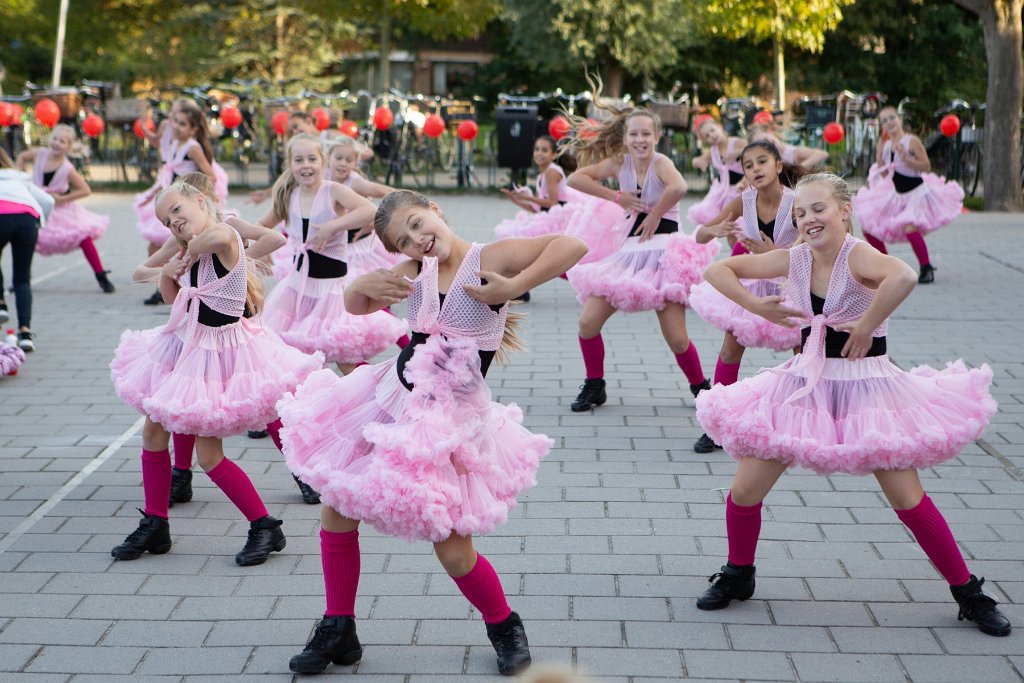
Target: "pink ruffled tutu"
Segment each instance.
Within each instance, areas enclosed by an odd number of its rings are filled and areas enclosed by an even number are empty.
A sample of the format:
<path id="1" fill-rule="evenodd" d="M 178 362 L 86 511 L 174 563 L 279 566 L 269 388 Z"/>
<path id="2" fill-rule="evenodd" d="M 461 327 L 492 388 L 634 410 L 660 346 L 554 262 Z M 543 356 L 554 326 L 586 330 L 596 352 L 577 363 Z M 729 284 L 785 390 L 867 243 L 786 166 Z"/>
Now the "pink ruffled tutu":
<path id="1" fill-rule="evenodd" d="M 0 377 L 13 373 L 24 363 L 25 355 L 23 351 L 18 347 L 0 343 Z"/>
<path id="2" fill-rule="evenodd" d="M 344 302 L 345 278 L 307 279 L 300 273 L 292 270 L 288 277 L 279 283 L 268 297 L 263 314 L 264 323 L 281 335 L 285 342 L 308 353 L 322 351 L 328 362 L 348 364 L 361 363 L 384 351 L 407 332 L 406 321 L 382 311 L 367 315 L 353 315 L 347 312 Z"/>
<path id="3" fill-rule="evenodd" d="M 281 434 L 286 462 L 295 475 L 320 492 L 322 501 L 345 516 L 367 522 L 380 531 L 410 540 L 441 541 L 455 535 L 485 534 L 506 521 L 519 493 L 534 485 L 540 460 L 549 452 L 552 442 L 547 436 L 533 434 L 523 427 L 520 408 L 495 403 L 480 373 L 477 346 L 471 340 L 433 335 L 418 348 L 405 367 L 405 376 L 415 386 L 410 393 L 400 384 L 394 359 L 372 366 L 362 366 L 343 378 L 327 370 L 314 373 L 293 394 L 284 396 L 277 406 L 283 423 Z"/>
<path id="4" fill-rule="evenodd" d="M 88 238 L 95 240 L 102 236 L 109 226 L 109 216 L 100 215 L 88 210 L 76 202 L 65 202 L 54 207 L 43 228 L 39 231 L 36 252 L 44 256 L 68 253 L 78 248 L 82 241 Z"/>
<path id="5" fill-rule="evenodd" d="M 147 198 L 154 189 L 149 189 L 136 195 L 133 204 L 133 209 L 136 216 L 138 229 L 143 238 L 155 246 L 161 246 L 171 234 L 168 228 L 160 222 L 155 213 L 155 206 L 159 191 L 147 202 Z"/>
<path id="6" fill-rule="evenodd" d="M 583 195 L 584 199 L 579 202 L 572 204 L 573 212 L 564 230 L 564 234 L 580 239 L 586 243 L 589 252 L 577 263 L 581 265 L 600 261 L 621 249 L 627 237 L 631 224 L 626 220 L 626 211 L 616 203 Z"/>
<path id="7" fill-rule="evenodd" d="M 711 183 L 708 191 L 704 198 L 687 209 L 687 219 L 694 225 L 703 225 L 709 223 L 722 212 L 729 203 L 741 195 L 737 185 L 730 185 L 727 181 L 716 177 Z"/>
<path id="8" fill-rule="evenodd" d="M 295 271 L 294 254 L 294 249 L 289 241 L 285 245 L 272 252 L 270 256 L 272 276 L 276 281 L 280 282 L 286 279 L 291 273 Z"/>
<path id="9" fill-rule="evenodd" d="M 346 246 L 345 259 L 348 269 L 347 280 L 351 280 L 361 275 L 381 269 L 389 270 L 401 260 L 405 258 L 399 254 L 391 254 L 386 250 L 381 241 L 373 234 L 350 243 Z"/>
<path id="10" fill-rule="evenodd" d="M 853 204 L 864 232 L 884 242 L 906 242 L 906 228 L 914 225 L 923 235 L 932 232 L 950 223 L 961 214 L 964 195 L 962 187 L 957 183 L 948 181 L 932 173 L 926 173 L 921 176 L 923 183 L 907 193 L 897 193 L 890 174 L 884 177 L 876 176 L 869 186 L 861 189 L 853 198 Z"/>
<path id="11" fill-rule="evenodd" d="M 930 467 L 955 457 L 967 443 L 981 437 L 997 407 L 988 390 L 993 374 L 987 365 L 970 370 L 959 360 L 938 371 L 925 365 L 904 372 L 883 355 L 853 361 L 826 357 L 820 378 L 808 394 L 786 404 L 786 400 L 807 383 L 800 373 L 789 371 L 801 361 L 799 355 L 777 367 L 731 385 L 716 385 L 696 398 L 696 416 L 706 433 L 735 458 L 750 456 L 806 467 L 824 475 L 834 473 L 866 474 L 878 469 L 889 470 Z"/>
<path id="12" fill-rule="evenodd" d="M 790 350 L 800 345 L 801 341 L 800 327 L 790 328 L 775 324 L 749 311 L 722 294 L 709 283 L 703 282 L 693 287 L 690 293 L 690 306 L 700 317 L 713 326 L 723 331 L 732 333 L 740 344 L 747 348 L 768 348 L 778 351 Z M 780 295 L 782 293 L 779 285 L 771 281 L 759 280 L 743 280 L 744 286 L 759 297 Z"/>
<path id="13" fill-rule="evenodd" d="M 287 345 L 272 331 L 261 326 L 257 320 L 243 319 L 235 323 L 220 327 L 197 326 L 194 335 L 187 343 L 183 342 L 185 325 L 170 331 L 163 327 L 139 331 L 128 330 L 123 333 L 110 367 L 116 392 L 127 403 L 171 432 L 214 437 L 230 436 L 252 428 L 260 428 L 277 418 L 276 403 L 281 396 L 293 390 L 312 373 L 323 366 L 323 354 L 308 355 Z"/>
<path id="14" fill-rule="evenodd" d="M 590 297 L 604 297 L 610 305 L 623 312 L 662 310 L 669 302 L 688 305 L 690 288 L 701 280 L 703 271 L 714 259 L 720 247 L 719 243 L 698 244 L 689 234 L 678 232 L 670 234 L 658 234 L 642 244 L 638 238 L 628 238 L 618 251 L 598 261 L 576 266 L 569 271 L 568 278 L 577 293 L 577 299 L 582 304 Z"/>
<path id="15" fill-rule="evenodd" d="M 216 160 L 211 163 L 215 179 L 215 192 L 219 205 L 223 207 L 227 199 L 229 192 L 229 179 L 226 171 Z"/>

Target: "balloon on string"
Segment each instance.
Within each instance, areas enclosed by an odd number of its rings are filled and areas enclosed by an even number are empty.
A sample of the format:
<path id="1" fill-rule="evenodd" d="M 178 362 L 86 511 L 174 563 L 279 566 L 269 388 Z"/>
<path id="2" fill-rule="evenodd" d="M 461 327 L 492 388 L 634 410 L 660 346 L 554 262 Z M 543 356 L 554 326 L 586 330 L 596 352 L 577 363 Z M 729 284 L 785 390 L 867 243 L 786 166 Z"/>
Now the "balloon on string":
<path id="1" fill-rule="evenodd" d="M 231 129 L 237 128 L 242 122 L 243 117 L 241 112 L 237 107 L 231 106 L 227 106 L 222 109 L 220 113 L 220 119 L 226 128 Z"/>
<path id="2" fill-rule="evenodd" d="M 46 127 L 51 128 L 59 122 L 60 116 L 60 109 L 56 102 L 49 98 L 45 98 L 38 101 L 35 105 L 35 115 L 38 121 Z"/>
<path id="3" fill-rule="evenodd" d="M 571 127 L 570 122 L 564 117 L 558 116 L 549 121 L 548 130 L 549 135 L 556 140 L 560 140 L 570 133 Z"/>
<path id="4" fill-rule="evenodd" d="M 312 110 L 311 114 L 314 120 L 317 130 L 322 131 L 330 127 L 330 114 L 324 109 L 319 107 Z"/>
<path id="5" fill-rule="evenodd" d="M 764 125 L 771 125 L 774 121 L 774 117 L 771 112 L 762 109 L 755 114 L 753 120 L 755 124 Z"/>
<path id="6" fill-rule="evenodd" d="M 8 102 L 0 102 L 0 127 L 7 127 L 13 119 L 13 107 Z"/>
<path id="7" fill-rule="evenodd" d="M 444 132 L 445 126 L 444 118 L 436 114 L 432 114 L 427 117 L 423 127 L 423 131 L 429 138 L 437 138 Z"/>
<path id="8" fill-rule="evenodd" d="M 136 119 L 133 125 L 133 131 L 135 135 L 141 139 L 145 137 L 145 134 L 143 128 L 145 124 L 145 128 L 151 132 L 155 130 L 155 125 L 152 119 L 146 119 L 144 123 L 142 118 Z"/>
<path id="9" fill-rule="evenodd" d="M 947 137 L 953 137 L 958 133 L 961 127 L 960 119 L 956 115 L 948 114 L 941 119 L 939 128 L 943 135 Z"/>
<path id="10" fill-rule="evenodd" d="M 386 107 L 378 107 L 373 114 L 373 122 L 376 129 L 383 130 L 388 130 L 394 122 L 394 116 L 390 109 Z"/>
<path id="11" fill-rule="evenodd" d="M 339 129 L 342 134 L 354 139 L 358 137 L 359 131 L 358 125 L 355 121 L 349 120 L 342 120 L 339 124 Z"/>
<path id="12" fill-rule="evenodd" d="M 477 137 L 479 130 L 478 125 L 473 120 L 464 120 L 459 123 L 457 130 L 458 137 L 464 141 L 471 141 Z"/>
<path id="13" fill-rule="evenodd" d="M 831 122 L 826 124 L 823 130 L 823 139 L 830 144 L 837 144 L 844 138 L 845 134 L 843 126 L 837 122 Z"/>
<path id="14" fill-rule="evenodd" d="M 11 105 L 12 109 L 11 119 L 8 125 L 11 126 L 21 126 L 24 113 L 22 106 L 19 104 L 15 103 Z"/>
<path id="15" fill-rule="evenodd" d="M 102 133 L 105 128 L 104 120 L 99 116 L 95 114 L 90 114 L 83 119 L 82 124 L 82 130 L 88 137 L 97 138 Z"/>
<path id="16" fill-rule="evenodd" d="M 271 120 L 271 124 L 272 128 L 277 135 L 284 135 L 286 131 L 288 123 L 289 115 L 286 111 L 279 111 L 274 114 Z"/>

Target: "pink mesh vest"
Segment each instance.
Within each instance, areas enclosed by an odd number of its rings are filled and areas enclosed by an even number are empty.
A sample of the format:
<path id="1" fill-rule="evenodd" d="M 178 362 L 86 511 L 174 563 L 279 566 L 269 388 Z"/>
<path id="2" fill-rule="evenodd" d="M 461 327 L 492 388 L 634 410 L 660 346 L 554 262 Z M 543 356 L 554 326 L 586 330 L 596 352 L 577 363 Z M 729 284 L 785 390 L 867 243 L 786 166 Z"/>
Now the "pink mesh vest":
<path id="1" fill-rule="evenodd" d="M 788 248 L 795 242 L 798 234 L 793 222 L 792 210 L 794 198 L 794 192 L 787 187 L 783 187 L 783 194 L 775 217 L 773 241 L 778 248 Z M 757 242 L 761 242 L 756 203 L 757 189 L 751 188 L 742 193 L 743 214 L 741 224 L 742 230 L 745 236 Z"/>
<path id="2" fill-rule="evenodd" d="M 159 173 L 159 180 L 164 187 L 169 186 L 173 181 L 174 176 L 181 176 L 198 171 L 198 167 L 187 155 L 191 148 L 200 144 L 195 140 L 190 138 L 187 142 L 179 144 L 172 139 L 168 147 L 168 153 L 165 157 L 165 162 Z"/>
<path id="3" fill-rule="evenodd" d="M 170 317 L 166 329 L 175 331 L 184 319 L 186 321 L 185 338 L 186 342 L 192 337 L 198 327 L 199 307 L 200 302 L 213 310 L 228 316 L 241 318 L 244 314 L 247 289 L 247 265 L 243 242 L 240 234 L 233 230 L 239 252 L 238 263 L 223 277 L 217 277 L 212 254 L 202 254 L 199 259 L 198 286 L 192 287 L 190 283 L 190 274 L 189 269 L 178 279 L 180 289 L 174 301 Z"/>
<path id="4" fill-rule="evenodd" d="M 467 284 L 479 284 L 480 256 L 482 245 L 473 243 L 459 267 L 442 304 L 439 300 L 437 259 L 429 256 L 423 260 L 421 272 L 415 280 L 408 301 L 408 317 L 414 332 L 472 339 L 481 351 L 498 351 L 503 337 L 508 309 L 507 303 L 497 311 L 469 296 L 462 287 Z"/>
<path id="5" fill-rule="evenodd" d="M 66 157 L 54 172 L 53 176 L 48 184 L 44 183 L 44 176 L 46 164 L 50 155 L 50 150 L 43 148 L 38 151 L 33 166 L 33 183 L 53 194 L 60 195 L 66 194 L 69 188 L 69 176 L 74 167 Z"/>
<path id="6" fill-rule="evenodd" d="M 644 212 L 649 212 L 660 200 L 665 191 L 665 187 L 654 171 L 655 162 L 660 158 L 666 158 L 662 154 L 656 153 L 652 158 L 647 170 L 640 193 L 640 198 L 646 205 Z M 637 174 L 631 155 L 626 153 L 618 174 L 619 188 L 624 193 L 635 193 L 638 186 Z M 678 205 L 674 205 L 661 217 L 678 223 L 679 219 Z"/>
<path id="7" fill-rule="evenodd" d="M 909 167 L 898 154 L 894 151 L 892 140 L 887 140 L 883 148 L 882 158 L 884 163 L 891 166 L 895 172 L 905 176 L 914 177 L 921 177 L 921 172 Z M 899 143 L 900 147 L 905 151 L 909 151 L 909 146 L 910 136 L 904 134 Z"/>
<path id="8" fill-rule="evenodd" d="M 312 251 L 307 245 L 312 241 L 317 232 L 316 225 L 328 222 L 338 218 L 331 195 L 332 181 L 325 180 L 321 184 L 314 197 L 310 214 L 307 241 L 303 243 L 302 217 L 298 189 L 293 190 L 289 204 L 289 213 L 286 231 L 290 242 L 296 254 Z M 316 252 L 324 256 L 344 262 L 347 239 L 346 231 L 338 231 L 331 239 L 325 247 Z M 308 258 L 303 261 L 308 264 Z"/>
<path id="9" fill-rule="evenodd" d="M 555 170 L 559 175 L 561 179 L 558 188 L 558 193 L 557 200 L 563 202 L 568 200 L 565 171 L 557 164 L 553 163 L 549 166 L 549 170 Z M 538 197 L 545 199 L 550 198 L 548 191 L 546 180 L 546 172 L 540 174 L 537 179 L 537 187 Z"/>
<path id="10" fill-rule="evenodd" d="M 712 165 L 716 170 L 720 178 L 729 182 L 729 171 L 742 174 L 742 165 L 738 159 L 726 164 L 717 145 L 711 147 L 711 161 Z M 734 141 L 730 139 L 727 145 L 726 155 L 733 151 Z"/>

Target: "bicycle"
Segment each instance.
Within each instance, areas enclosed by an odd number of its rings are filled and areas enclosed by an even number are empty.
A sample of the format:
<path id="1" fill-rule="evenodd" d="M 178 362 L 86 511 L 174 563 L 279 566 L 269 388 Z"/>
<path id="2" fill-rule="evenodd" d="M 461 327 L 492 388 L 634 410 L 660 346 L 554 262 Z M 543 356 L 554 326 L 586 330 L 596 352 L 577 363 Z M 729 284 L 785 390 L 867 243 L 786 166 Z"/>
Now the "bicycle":
<path id="1" fill-rule="evenodd" d="M 960 121 L 960 127 L 956 135 L 949 138 L 936 129 L 923 142 L 934 169 L 944 169 L 944 174 L 947 179 L 959 182 L 968 196 L 974 196 L 978 188 L 982 166 L 982 153 L 981 146 L 985 129 L 976 125 L 976 116 L 979 111 L 984 112 L 985 105 L 972 105 L 964 100 L 957 98 L 934 112 L 932 118 L 941 120 L 945 115 L 954 114 Z"/>
<path id="2" fill-rule="evenodd" d="M 845 129 L 845 152 L 843 156 L 843 167 L 839 175 L 866 178 L 875 158 L 875 150 L 880 134 L 878 114 L 886 99 L 883 94 L 876 92 L 857 94 L 844 90 L 836 96 L 838 119 Z"/>

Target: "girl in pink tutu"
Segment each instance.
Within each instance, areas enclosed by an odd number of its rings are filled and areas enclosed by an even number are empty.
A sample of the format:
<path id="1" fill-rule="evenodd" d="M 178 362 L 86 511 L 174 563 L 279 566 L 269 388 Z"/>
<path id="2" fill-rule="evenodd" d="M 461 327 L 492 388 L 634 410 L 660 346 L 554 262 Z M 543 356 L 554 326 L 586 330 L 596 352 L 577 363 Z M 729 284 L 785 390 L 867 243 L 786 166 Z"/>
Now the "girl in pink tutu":
<path id="1" fill-rule="evenodd" d="M 791 249 L 734 257 L 710 266 L 706 272 L 707 281 L 748 310 L 782 325 L 802 326 L 802 352 L 781 365 L 732 385 L 717 385 L 697 398 L 697 417 L 709 435 L 739 462 L 726 504 L 728 563 L 710 579 L 713 585 L 696 600 L 698 609 L 713 610 L 752 596 L 755 588 L 755 550 L 760 531 L 762 501 L 788 466 L 798 465 L 822 473 L 873 474 L 897 515 L 947 582 L 960 609 L 958 618 L 974 621 L 985 634 L 1007 636 L 1012 626 L 981 588 L 983 581 L 970 574 L 945 519 L 923 489 L 917 471 L 954 458 L 967 443 L 981 437 L 997 407 L 988 390 L 993 374 L 987 365 L 969 370 L 960 359 L 939 370 L 923 365 L 904 372 L 886 356 L 887 319 L 913 290 L 917 277 L 903 262 L 878 252 L 849 234 L 851 205 L 849 189 L 843 180 L 827 173 L 805 177 L 798 185 L 794 205 L 801 243 Z M 743 285 L 742 278 L 765 280 L 785 277 L 785 298 L 760 296 Z"/>
<path id="2" fill-rule="evenodd" d="M 746 145 L 741 155 L 742 167 L 749 187 L 708 224 L 700 227 L 694 235 L 698 242 L 708 242 L 720 237 L 734 240 L 732 254 L 761 253 L 790 247 L 798 237 L 792 216 L 793 191 L 782 182 L 791 180 L 796 171 L 783 165 L 779 151 L 770 141 L 763 140 Z M 721 293 L 708 282 L 702 282 L 691 290 L 690 303 L 694 311 L 706 321 L 725 332 L 714 376 L 714 384 L 731 385 L 737 381 L 742 358 L 746 348 L 770 348 L 777 351 L 793 349 L 801 342 L 796 328 L 776 324 L 748 311 Z M 779 283 L 767 280 L 744 281 L 744 285 L 758 296 L 776 296 L 780 294 Z M 693 446 L 695 453 L 709 453 L 720 447 L 704 433 Z M 740 215 L 738 225 L 733 219 Z"/>
<path id="3" fill-rule="evenodd" d="M 687 190 L 685 181 L 668 158 L 654 151 L 661 132 L 659 119 L 647 109 L 619 109 L 599 126 L 597 134 L 583 141 L 579 149 L 580 161 L 587 164 L 569 176 L 570 186 L 593 196 L 616 202 L 628 212 L 618 229 L 627 236 L 619 250 L 601 260 L 577 266 L 567 274 L 583 308 L 579 321 L 579 340 L 586 371 L 586 379 L 570 410 L 580 412 L 605 404 L 607 397 L 604 373 L 604 346 L 601 330 L 614 312 L 656 311 L 664 338 L 695 395 L 708 386 L 696 348 L 687 335 L 685 312 L 691 286 L 699 281 L 704 268 L 713 260 L 720 246 L 716 243 L 700 244 L 679 229 L 678 203 Z M 619 191 L 611 190 L 600 181 L 617 177 Z"/>
<path id="4" fill-rule="evenodd" d="M 36 252 L 45 256 L 68 253 L 79 248 L 92 269 L 102 291 L 106 293 L 113 293 L 115 288 L 108 278 L 93 241 L 103 235 L 109 224 L 109 217 L 96 214 L 82 207 L 76 200 L 89 196 L 91 188 L 67 157 L 76 143 L 75 130 L 66 124 L 59 124 L 52 129 L 46 147 L 24 151 L 17 156 L 17 168 L 23 171 L 28 163 L 32 163 L 32 177 L 34 183 L 54 196 L 55 206 L 36 244 Z"/>
<path id="5" fill-rule="evenodd" d="M 284 222 L 294 256 L 294 264 L 287 278 L 277 284 L 268 299 L 264 317 L 265 324 L 279 333 L 286 342 L 307 352 L 322 351 L 329 362 L 336 362 L 345 373 L 393 345 L 407 331 L 405 322 L 385 312 L 367 316 L 353 316 L 346 311 L 344 301 L 348 268 L 345 262 L 349 232 L 371 230 L 375 206 L 346 186 L 324 179 L 324 156 L 318 139 L 301 133 L 290 140 L 287 147 L 287 168 L 275 184 L 273 207 L 260 223 L 268 228 Z"/>
<path id="6" fill-rule="evenodd" d="M 918 137 L 903 130 L 902 119 L 894 107 L 883 107 L 878 116 L 886 139 L 878 144 L 876 164 L 872 166 L 869 184 L 858 192 L 853 201 L 866 240 L 883 254 L 887 253 L 885 242 L 909 242 L 920 265 L 918 283 L 923 284 L 933 283 L 935 269 L 931 264 L 924 236 L 952 222 L 962 211 L 964 192 L 960 185 L 928 172 L 931 168 L 927 152 Z"/>
<path id="7" fill-rule="evenodd" d="M 711 222 L 732 201 L 740 195 L 743 172 L 738 158 L 745 144 L 741 138 L 728 136 L 720 124 L 709 115 L 704 114 L 696 118 L 692 125 L 701 141 L 708 146 L 708 150 L 693 159 L 692 166 L 703 173 L 710 165 L 715 173 L 707 193 L 703 199 L 690 207 L 687 212 L 687 217 L 691 224 L 699 226 Z"/>
<path id="8" fill-rule="evenodd" d="M 748 142 L 756 142 L 762 140 L 767 140 L 776 146 L 779 151 L 783 163 L 789 166 L 796 166 L 808 171 L 812 171 L 821 167 L 828 161 L 829 155 L 827 151 L 799 145 L 792 145 L 782 142 L 774 132 L 774 127 L 762 124 L 755 124 L 750 129 L 748 136 Z"/>
<path id="9" fill-rule="evenodd" d="M 224 456 L 221 438 L 276 420 L 276 401 L 323 365 L 322 354 L 308 355 L 285 344 L 273 331 L 261 327 L 257 317 L 245 318 L 246 309 L 256 316 L 262 307 L 262 287 L 258 275 L 248 267 L 242 237 L 232 227 L 219 222 L 216 207 L 196 188 L 179 180 L 161 193 L 156 202 L 157 216 L 181 244 L 180 252 L 161 269 L 160 290 L 173 306 L 168 324 L 146 331 L 125 331 L 110 365 L 117 395 L 147 417 L 143 433 L 142 469 L 146 508 L 138 528 L 110 552 L 118 560 L 134 560 L 146 552 L 165 554 L 171 547 L 168 512 L 172 470 L 168 449 L 169 433 L 195 435 L 199 464 L 251 523 L 247 541 L 235 559 L 242 566 L 262 564 L 271 552 L 283 550 L 286 541 L 279 520 L 271 517 L 245 472 Z"/>
<path id="10" fill-rule="evenodd" d="M 329 663 L 352 665 L 362 657 L 353 615 L 360 570 L 359 523 L 365 521 L 384 533 L 411 540 L 430 540 L 446 572 L 484 619 L 502 674 L 513 675 L 530 665 L 530 654 L 521 618 L 509 608 L 500 580 L 489 562 L 473 548 L 472 535 L 488 533 L 506 520 L 518 494 L 535 484 L 539 462 L 550 450 L 551 439 L 525 430 L 518 406 L 495 403 L 483 378 L 497 351 L 516 347 L 516 338 L 507 325 L 509 299 L 566 271 L 586 252 L 583 242 L 561 235 L 505 240 L 486 245 L 466 243 L 447 226 L 438 207 L 418 193 L 400 190 L 385 196 L 374 220 L 375 232 L 388 249 L 408 257 L 391 271 L 379 271 L 359 277 L 346 290 L 346 305 L 353 314 L 368 315 L 407 298 L 414 340 L 397 358 L 372 366 L 362 366 L 343 378 L 329 371 L 317 372 L 280 404 L 285 457 L 292 471 L 322 493 L 321 544 L 327 608 L 305 650 L 290 661 L 292 672 L 321 673 Z"/>

